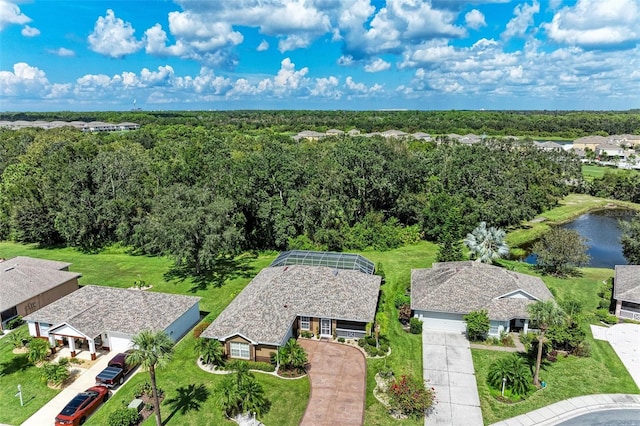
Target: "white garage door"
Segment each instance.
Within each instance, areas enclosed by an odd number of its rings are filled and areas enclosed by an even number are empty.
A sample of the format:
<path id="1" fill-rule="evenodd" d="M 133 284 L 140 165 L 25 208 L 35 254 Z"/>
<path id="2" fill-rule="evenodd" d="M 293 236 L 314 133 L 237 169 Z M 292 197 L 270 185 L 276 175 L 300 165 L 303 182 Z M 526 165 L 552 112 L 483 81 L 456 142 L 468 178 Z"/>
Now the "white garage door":
<path id="1" fill-rule="evenodd" d="M 113 335 L 109 335 L 110 351 L 124 352 L 132 347 L 130 337 L 119 336 Z"/>
<path id="2" fill-rule="evenodd" d="M 416 311 L 416 315 L 423 323 L 423 327 L 427 329 L 447 331 L 462 333 L 466 332 L 466 325 L 462 314 L 453 314 L 433 312 Z"/>

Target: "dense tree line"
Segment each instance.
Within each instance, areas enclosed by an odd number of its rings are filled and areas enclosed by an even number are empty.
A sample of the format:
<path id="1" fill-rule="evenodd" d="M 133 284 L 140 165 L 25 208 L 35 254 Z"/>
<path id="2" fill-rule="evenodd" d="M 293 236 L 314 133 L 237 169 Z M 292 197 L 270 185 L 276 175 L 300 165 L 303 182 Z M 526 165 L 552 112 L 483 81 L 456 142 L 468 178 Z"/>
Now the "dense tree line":
<path id="1" fill-rule="evenodd" d="M 474 133 L 479 135 L 502 136 L 558 137 L 572 139 L 587 135 L 640 134 L 640 110 L 618 111 L 389 111 L 269 111 L 239 110 L 234 111 L 156 111 L 15 113 L 9 112 L 0 113 L 0 120 L 65 120 L 121 122 L 131 121 L 146 125 L 151 124 L 167 125 L 174 124 L 184 124 L 228 131 L 240 131 L 246 133 L 266 130 L 277 133 L 296 133 L 302 130 L 325 131 L 332 128 L 337 128 L 345 131 L 354 128 L 366 133 L 396 129 L 410 133 L 421 131 L 439 135 L 453 133 L 461 134 Z"/>
<path id="2" fill-rule="evenodd" d="M 199 273 L 210 270 L 218 262 L 243 250 L 299 248 L 338 249 L 389 248 L 422 238 L 438 241 L 444 236 L 460 238 L 482 221 L 501 228 L 516 224 L 550 207 L 568 192 L 567 182 L 580 178 L 580 164 L 570 153 L 541 151 L 529 143 L 490 139 L 479 145 L 444 144 L 363 137 L 296 142 L 290 137 L 267 131 L 257 135 L 216 130 L 201 125 L 147 125 L 138 131 L 106 134 L 86 134 L 70 128 L 47 130 L 0 130 L 0 238 L 45 244 L 64 244 L 94 251 L 118 241 L 143 253 L 172 255 L 179 265 Z"/>
<path id="3" fill-rule="evenodd" d="M 581 190 L 587 193 L 599 197 L 610 198 L 637 203 L 640 203 L 640 173 L 634 170 L 623 171 L 619 170 L 609 171 L 608 169 L 601 178 L 597 178 L 590 182 L 585 182 Z"/>

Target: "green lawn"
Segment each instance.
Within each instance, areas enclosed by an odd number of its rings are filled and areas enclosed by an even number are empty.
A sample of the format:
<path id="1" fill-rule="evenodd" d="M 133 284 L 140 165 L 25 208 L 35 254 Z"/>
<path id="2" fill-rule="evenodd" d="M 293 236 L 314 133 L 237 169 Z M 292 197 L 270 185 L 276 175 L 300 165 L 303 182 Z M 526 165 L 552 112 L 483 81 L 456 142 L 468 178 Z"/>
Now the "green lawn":
<path id="1" fill-rule="evenodd" d="M 40 369 L 35 367 L 27 359 L 27 354 L 16 355 L 12 353 L 13 347 L 6 338 L 1 338 L 0 343 L 0 423 L 17 425 L 23 422 L 60 391 L 48 388 L 40 379 Z M 24 407 L 20 406 L 19 398 L 15 397 L 18 383 L 22 387 Z M 26 325 L 20 327 L 26 331 Z"/>
<path id="2" fill-rule="evenodd" d="M 583 164 L 582 167 L 582 175 L 586 181 L 592 181 L 595 179 L 602 178 L 606 171 L 613 173 L 637 173 L 637 170 L 625 170 L 617 168 L 592 164 Z"/>

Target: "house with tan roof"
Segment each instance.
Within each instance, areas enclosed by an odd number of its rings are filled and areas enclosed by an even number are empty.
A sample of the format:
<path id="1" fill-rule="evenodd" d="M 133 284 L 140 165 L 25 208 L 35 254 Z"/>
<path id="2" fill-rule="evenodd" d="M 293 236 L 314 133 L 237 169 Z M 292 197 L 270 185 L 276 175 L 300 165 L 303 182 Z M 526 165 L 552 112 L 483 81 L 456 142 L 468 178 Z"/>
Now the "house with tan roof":
<path id="1" fill-rule="evenodd" d="M 545 301 L 553 298 L 552 294 L 540 278 L 473 261 L 434 263 L 430 269 L 413 269 L 411 276 L 411 307 L 413 315 L 421 320 L 425 328 L 463 333 L 467 331 L 463 316 L 474 311 L 487 310 L 490 321 L 490 336 L 499 336 L 501 332 L 523 331 L 527 332 L 529 325 L 528 305 L 537 301 Z"/>
<path id="2" fill-rule="evenodd" d="M 97 348 L 122 352 L 132 347 L 132 337 L 143 330 L 157 331 L 164 330 L 175 342 L 200 320 L 199 297 L 140 290 L 88 285 L 25 317 L 31 336 L 48 339 L 52 348 L 62 345 L 68 345 L 72 357 L 76 356 L 78 350 L 82 348 L 89 351 L 92 359 L 96 359 Z M 75 341 L 82 342 L 80 347 Z"/>
<path id="3" fill-rule="evenodd" d="M 18 316 L 25 316 L 77 290 L 80 273 L 68 271 L 70 263 L 22 256 L 0 262 L 0 331 L 12 319 Z"/>
<path id="4" fill-rule="evenodd" d="M 206 338 L 217 339 L 223 343 L 226 355 L 230 358 L 269 362 L 271 353 L 275 352 L 291 338 L 304 331 L 321 338 L 341 337 L 348 338 L 361 338 L 365 336 L 367 323 L 374 322 L 381 282 L 381 277 L 373 274 L 374 264 L 360 255 L 328 252 L 290 251 L 283 253 L 268 267 L 261 270 L 258 274 L 200 336 Z"/>
<path id="5" fill-rule="evenodd" d="M 605 144 L 609 141 L 606 137 L 596 135 L 588 136 L 578 138 L 574 140 L 573 145 L 573 149 L 581 149 L 585 150 L 588 149 L 595 152 L 598 145 Z"/>
<path id="6" fill-rule="evenodd" d="M 614 285 L 613 298 L 616 302 L 615 315 L 620 318 L 640 321 L 640 265 L 615 265 Z"/>

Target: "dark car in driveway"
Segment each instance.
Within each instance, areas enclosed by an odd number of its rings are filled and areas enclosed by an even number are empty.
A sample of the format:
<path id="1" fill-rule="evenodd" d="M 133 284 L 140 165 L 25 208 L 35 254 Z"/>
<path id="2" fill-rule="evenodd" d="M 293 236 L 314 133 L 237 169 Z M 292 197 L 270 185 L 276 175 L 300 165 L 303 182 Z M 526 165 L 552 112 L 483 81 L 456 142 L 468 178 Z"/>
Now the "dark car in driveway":
<path id="1" fill-rule="evenodd" d="M 107 367 L 98 374 L 95 379 L 96 381 L 96 385 L 102 385 L 111 388 L 122 384 L 127 376 L 134 368 L 130 363 L 125 360 L 131 351 L 126 351 L 128 352 L 118 354 L 111 359 Z"/>
<path id="2" fill-rule="evenodd" d="M 85 391 L 77 394 L 63 409 L 55 418 L 55 426 L 78 426 L 84 424 L 87 419 L 102 403 L 106 402 L 109 396 L 109 389 L 104 386 L 93 386 Z"/>

